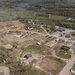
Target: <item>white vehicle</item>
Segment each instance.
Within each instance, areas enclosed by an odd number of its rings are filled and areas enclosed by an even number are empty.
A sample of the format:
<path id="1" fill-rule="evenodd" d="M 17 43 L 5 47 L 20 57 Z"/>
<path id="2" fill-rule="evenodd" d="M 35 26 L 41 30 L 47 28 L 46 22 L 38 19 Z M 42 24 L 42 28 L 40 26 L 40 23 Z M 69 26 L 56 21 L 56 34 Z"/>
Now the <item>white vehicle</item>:
<path id="1" fill-rule="evenodd" d="M 48 75 L 52 75 L 52 73 L 48 73 Z"/>

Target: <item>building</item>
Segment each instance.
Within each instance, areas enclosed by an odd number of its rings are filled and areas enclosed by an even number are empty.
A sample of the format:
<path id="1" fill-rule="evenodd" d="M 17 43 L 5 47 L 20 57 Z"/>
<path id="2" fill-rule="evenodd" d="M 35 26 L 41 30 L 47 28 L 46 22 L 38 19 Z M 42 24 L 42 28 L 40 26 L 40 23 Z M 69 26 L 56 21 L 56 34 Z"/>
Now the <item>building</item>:
<path id="1" fill-rule="evenodd" d="M 59 49 L 66 51 L 67 51 L 71 48 L 67 46 L 63 46 Z"/>
<path id="2" fill-rule="evenodd" d="M 52 75 L 52 73 L 48 73 L 48 75 Z"/>
<path id="3" fill-rule="evenodd" d="M 43 43 L 41 42 L 37 42 L 37 45 L 41 45 Z"/>
<path id="4" fill-rule="evenodd" d="M 73 49 L 72 54 L 75 54 L 75 50 L 74 51 Z"/>
<path id="5" fill-rule="evenodd" d="M 30 54 L 26 54 L 24 57 L 24 58 L 28 59 L 33 56 Z"/>
<path id="6" fill-rule="evenodd" d="M 70 38 L 73 37 L 69 34 L 66 34 L 65 36 L 66 38 Z"/>

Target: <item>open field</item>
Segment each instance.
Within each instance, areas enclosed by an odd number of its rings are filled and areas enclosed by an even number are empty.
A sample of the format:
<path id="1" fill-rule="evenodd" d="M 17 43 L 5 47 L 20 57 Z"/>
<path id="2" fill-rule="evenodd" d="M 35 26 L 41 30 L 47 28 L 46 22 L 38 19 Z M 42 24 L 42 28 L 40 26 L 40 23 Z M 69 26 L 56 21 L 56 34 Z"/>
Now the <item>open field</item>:
<path id="1" fill-rule="evenodd" d="M 3 73 L 0 73 L 0 75 L 3 75 Z"/>
<path id="2" fill-rule="evenodd" d="M 50 19 L 55 20 L 65 20 L 67 17 L 64 16 L 52 15 L 52 18 Z"/>
<path id="3" fill-rule="evenodd" d="M 73 66 L 73 70 L 75 71 L 75 63 Z"/>
<path id="4" fill-rule="evenodd" d="M 60 57 L 60 58 L 64 58 L 67 59 L 71 58 L 71 53 L 68 51 L 60 50 L 56 50 L 56 55 Z"/>

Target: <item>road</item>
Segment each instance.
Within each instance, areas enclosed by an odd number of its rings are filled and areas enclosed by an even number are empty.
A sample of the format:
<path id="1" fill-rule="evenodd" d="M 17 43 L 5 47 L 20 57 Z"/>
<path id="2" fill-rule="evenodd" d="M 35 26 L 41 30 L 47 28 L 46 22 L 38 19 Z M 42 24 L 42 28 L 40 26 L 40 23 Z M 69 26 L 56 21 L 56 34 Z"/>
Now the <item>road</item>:
<path id="1" fill-rule="evenodd" d="M 10 75 L 10 71 L 8 67 L 2 66 L 0 66 L 0 73 L 4 73 L 4 75 Z"/>
<path id="2" fill-rule="evenodd" d="M 68 62 L 67 64 L 58 75 L 66 75 L 70 72 L 70 68 L 71 69 L 73 65 L 75 60 L 75 56 L 73 56 Z"/>

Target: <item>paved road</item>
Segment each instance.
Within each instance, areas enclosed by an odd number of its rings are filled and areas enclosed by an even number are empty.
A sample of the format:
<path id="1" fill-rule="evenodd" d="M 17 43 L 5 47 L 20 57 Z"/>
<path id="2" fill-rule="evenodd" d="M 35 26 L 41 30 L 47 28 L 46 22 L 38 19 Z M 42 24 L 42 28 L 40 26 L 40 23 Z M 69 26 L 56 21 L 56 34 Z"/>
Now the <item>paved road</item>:
<path id="1" fill-rule="evenodd" d="M 4 75 L 10 75 L 10 71 L 8 67 L 2 66 L 0 66 L 0 73 L 4 73 Z"/>
<path id="2" fill-rule="evenodd" d="M 75 56 L 73 56 L 68 62 L 67 64 L 58 75 L 67 75 L 69 73 L 71 68 L 72 68 L 73 64 L 74 64 Z"/>

